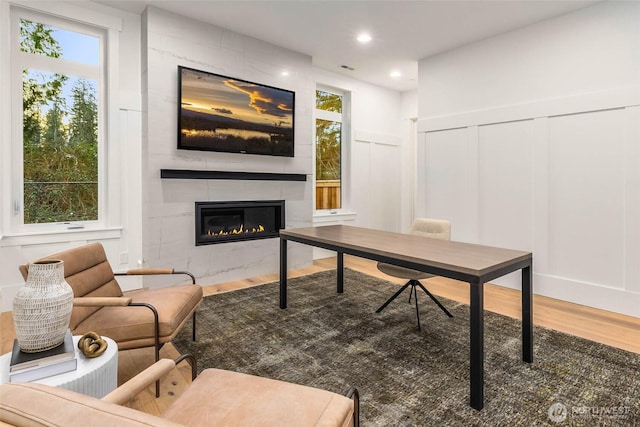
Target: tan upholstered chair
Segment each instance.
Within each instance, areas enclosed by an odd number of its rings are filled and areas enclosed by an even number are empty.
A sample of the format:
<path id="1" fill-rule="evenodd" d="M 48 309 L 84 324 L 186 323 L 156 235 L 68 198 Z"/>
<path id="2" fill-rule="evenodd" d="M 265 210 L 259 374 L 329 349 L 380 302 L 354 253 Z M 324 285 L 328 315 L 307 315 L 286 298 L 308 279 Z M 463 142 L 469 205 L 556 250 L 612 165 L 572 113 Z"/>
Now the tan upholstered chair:
<path id="1" fill-rule="evenodd" d="M 104 249 L 98 242 L 48 256 L 42 259 L 58 259 L 64 261 L 64 276 L 74 292 L 74 304 L 70 324 L 70 328 L 75 336 L 91 331 L 109 337 L 116 341 L 120 350 L 155 346 L 155 361 L 159 360 L 159 352 L 162 345 L 171 341 L 189 318 L 193 318 L 193 339 L 195 340 L 195 321 L 196 309 L 202 300 L 203 293 L 201 287 L 195 284 L 195 278 L 189 272 L 178 272 L 171 269 L 134 269 L 122 274 L 134 275 L 157 274 L 185 274 L 190 276 L 192 284 L 148 290 L 139 290 L 123 293 L 108 262 Z M 20 266 L 20 270 L 26 281 L 29 264 Z M 159 384 L 155 393 L 159 394 Z"/>
<path id="2" fill-rule="evenodd" d="M 449 317 L 454 317 L 427 289 L 420 281 L 420 280 L 435 276 L 428 273 L 379 262 L 376 267 L 384 273 L 397 278 L 408 279 L 408 282 L 403 286 L 390 298 L 380 307 L 375 311 L 379 313 L 408 287 L 411 287 L 409 299 L 409 304 L 414 297 L 418 326 L 418 330 L 421 330 L 418 304 L 417 287 L 421 288 Z M 431 238 L 450 240 L 451 227 L 450 222 L 446 220 L 423 218 L 418 218 L 413 223 L 411 227 L 410 234 Z"/>
<path id="3" fill-rule="evenodd" d="M 7 383 L 0 385 L 0 425 L 37 426 L 52 425 L 69 427 L 134 426 L 206 426 L 210 426 L 347 427 L 359 425 L 359 402 L 357 389 L 351 389 L 346 396 L 315 388 L 234 372 L 216 369 L 206 369 L 196 378 L 188 389 L 174 400 L 161 416 L 155 416 L 120 405 L 130 400 L 152 383 L 175 367 L 175 362 L 169 359 L 162 359 L 100 400 L 63 389 L 31 383 Z"/>

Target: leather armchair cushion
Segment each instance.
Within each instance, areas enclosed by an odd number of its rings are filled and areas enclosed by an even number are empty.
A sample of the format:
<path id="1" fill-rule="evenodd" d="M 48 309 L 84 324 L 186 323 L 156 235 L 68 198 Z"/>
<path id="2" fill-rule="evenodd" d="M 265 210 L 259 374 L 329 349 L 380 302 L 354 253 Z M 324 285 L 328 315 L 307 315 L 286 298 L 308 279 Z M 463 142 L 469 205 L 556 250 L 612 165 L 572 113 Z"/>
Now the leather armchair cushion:
<path id="1" fill-rule="evenodd" d="M 95 427 L 139 427 L 143 426 L 172 427 L 179 427 L 175 423 L 129 408 L 104 402 L 97 399 L 66 390 L 32 383 L 12 383 L 0 385 L 0 424 L 5 423 L 10 425 L 30 427 L 43 426 L 82 427 L 90 426 Z"/>
<path id="2" fill-rule="evenodd" d="M 100 331 L 100 334 L 111 338 L 117 342 L 120 350 L 154 345 L 154 319 L 151 309 L 144 307 L 104 307 L 82 322 L 73 331 L 76 335 L 90 331 Z M 153 305 L 159 313 L 159 328 L 160 342 L 165 343 L 171 341 L 201 301 L 203 293 L 201 287 L 197 285 L 185 285 L 158 289 L 138 290 L 124 293 L 126 297 L 131 297 L 133 302 L 144 302 Z"/>
<path id="3" fill-rule="evenodd" d="M 210 368 L 203 371 L 186 391 L 162 414 L 163 418 L 182 424 L 192 426 L 240 425 L 247 426 L 319 426 L 338 426 L 343 427 L 352 426 L 354 405 L 350 398 L 325 390 L 234 372 Z"/>
<path id="4" fill-rule="evenodd" d="M 117 297 L 122 296 L 121 288 L 115 279 L 113 272 L 108 262 L 102 245 L 98 242 L 61 252 L 43 258 L 40 260 L 53 259 L 64 261 L 65 279 L 73 289 L 74 297 L 90 296 L 95 297 Z M 95 307 L 81 307 L 73 309 L 70 325 L 72 330 L 85 319 L 99 309 Z M 28 264 L 18 267 L 26 281 L 28 274 Z"/>

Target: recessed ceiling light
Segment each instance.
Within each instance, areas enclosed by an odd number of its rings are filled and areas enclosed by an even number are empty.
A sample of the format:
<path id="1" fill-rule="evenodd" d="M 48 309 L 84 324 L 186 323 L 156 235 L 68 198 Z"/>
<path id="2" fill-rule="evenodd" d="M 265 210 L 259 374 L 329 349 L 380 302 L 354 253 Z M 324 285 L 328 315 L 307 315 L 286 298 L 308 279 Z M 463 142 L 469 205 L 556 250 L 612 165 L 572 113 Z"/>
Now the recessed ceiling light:
<path id="1" fill-rule="evenodd" d="M 358 42 L 363 43 L 367 43 L 371 41 L 372 39 L 371 35 L 368 33 L 365 32 L 358 34 L 357 39 Z"/>
<path id="2" fill-rule="evenodd" d="M 402 76 L 402 74 L 401 72 L 397 70 L 394 70 L 389 73 L 390 77 L 394 78 L 398 78 Z"/>
<path id="3" fill-rule="evenodd" d="M 289 76 L 289 72 L 287 70 L 283 70 L 281 73 L 281 77 L 282 76 L 284 77 Z"/>

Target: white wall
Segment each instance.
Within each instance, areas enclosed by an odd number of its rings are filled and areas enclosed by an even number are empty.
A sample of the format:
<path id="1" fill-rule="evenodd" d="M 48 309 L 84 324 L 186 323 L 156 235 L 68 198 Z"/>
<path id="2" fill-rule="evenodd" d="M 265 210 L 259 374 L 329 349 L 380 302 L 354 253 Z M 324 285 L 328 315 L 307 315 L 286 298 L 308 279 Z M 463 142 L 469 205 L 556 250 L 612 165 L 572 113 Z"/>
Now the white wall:
<path id="1" fill-rule="evenodd" d="M 534 293 L 640 317 L 640 131 L 640 4 L 636 2 L 606 2 L 421 61 L 419 65 L 419 173 L 418 212 L 423 215 L 451 218 L 453 239 L 533 251 L 534 257 Z M 519 288 L 519 277 L 513 275 L 496 282 Z"/>

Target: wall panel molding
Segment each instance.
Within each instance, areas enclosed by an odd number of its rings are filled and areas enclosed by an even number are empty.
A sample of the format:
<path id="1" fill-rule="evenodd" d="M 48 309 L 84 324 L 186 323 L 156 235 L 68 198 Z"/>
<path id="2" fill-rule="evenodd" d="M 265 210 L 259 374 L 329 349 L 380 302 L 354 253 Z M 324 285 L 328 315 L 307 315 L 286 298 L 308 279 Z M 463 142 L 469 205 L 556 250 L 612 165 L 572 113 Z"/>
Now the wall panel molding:
<path id="1" fill-rule="evenodd" d="M 535 293 L 633 316 L 640 317 L 640 206 L 640 106 L 613 106 L 608 109 L 597 109 L 550 116 L 479 125 L 473 123 L 449 129 L 439 129 L 419 133 L 418 157 L 419 165 L 418 199 L 419 215 L 442 217 L 452 220 L 453 240 L 530 250 L 534 253 Z M 518 289 L 520 284 L 518 277 L 505 277 L 494 283 Z M 527 173 L 519 156 L 531 155 L 532 170 Z M 512 187 L 526 185 L 528 174 L 533 184 L 521 194 Z"/>
<path id="2" fill-rule="evenodd" d="M 399 146 L 401 143 L 401 138 L 397 136 L 385 134 L 363 130 L 356 129 L 354 133 L 354 140 L 359 142 L 374 143 L 384 145 Z"/>
<path id="3" fill-rule="evenodd" d="M 418 132 L 431 132 L 466 127 L 474 125 L 481 125 L 494 124 L 538 118 L 582 113 L 587 112 L 637 106 L 640 106 L 640 85 L 633 85 L 589 93 L 536 101 L 514 105 L 507 105 L 493 108 L 439 116 L 422 118 L 418 119 Z"/>
<path id="4" fill-rule="evenodd" d="M 625 240 L 624 244 L 625 264 L 624 278 L 627 289 L 640 294 L 640 263 L 636 261 L 640 259 L 640 134 L 640 106 L 625 109 L 626 125 L 624 147 L 626 180 L 625 185 L 625 215 L 624 222 Z"/>

